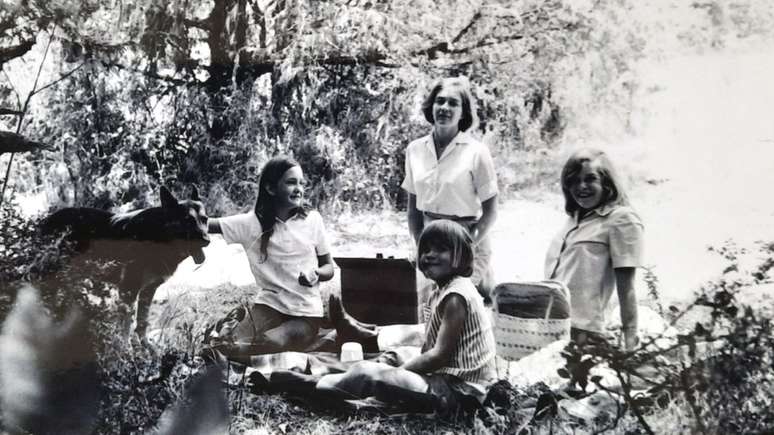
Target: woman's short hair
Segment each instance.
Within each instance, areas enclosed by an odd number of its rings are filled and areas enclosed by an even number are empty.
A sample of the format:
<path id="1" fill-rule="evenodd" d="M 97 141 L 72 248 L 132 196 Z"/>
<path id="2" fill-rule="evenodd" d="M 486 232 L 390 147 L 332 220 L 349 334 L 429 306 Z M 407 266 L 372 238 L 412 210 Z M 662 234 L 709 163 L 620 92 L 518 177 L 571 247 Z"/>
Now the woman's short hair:
<path id="1" fill-rule="evenodd" d="M 454 275 L 467 277 L 472 276 L 474 255 L 472 246 L 474 241 L 467 229 L 454 221 L 442 219 L 429 223 L 423 230 L 419 238 L 417 260 L 420 260 L 421 253 L 427 250 L 430 245 L 438 248 L 447 249 L 452 253 L 452 267 Z"/>
<path id="2" fill-rule="evenodd" d="M 475 101 L 472 94 L 470 82 L 465 77 L 454 77 L 452 78 L 444 78 L 437 81 L 431 87 L 429 92 L 422 104 L 422 111 L 426 120 L 432 124 L 434 123 L 433 106 L 436 97 L 442 89 L 453 89 L 459 92 L 462 105 L 462 114 L 460 119 L 458 125 L 460 131 L 466 131 L 476 122 L 476 114 Z"/>
<path id="3" fill-rule="evenodd" d="M 603 151 L 591 148 L 584 148 L 576 151 L 569 157 L 561 172 L 561 186 L 565 202 L 565 211 L 571 216 L 581 208 L 574 199 L 571 193 L 570 186 L 580 173 L 585 162 L 591 165 L 598 173 L 601 179 L 603 193 L 600 206 L 609 204 L 624 205 L 629 205 L 628 197 L 623 188 L 622 181 L 610 159 Z"/>

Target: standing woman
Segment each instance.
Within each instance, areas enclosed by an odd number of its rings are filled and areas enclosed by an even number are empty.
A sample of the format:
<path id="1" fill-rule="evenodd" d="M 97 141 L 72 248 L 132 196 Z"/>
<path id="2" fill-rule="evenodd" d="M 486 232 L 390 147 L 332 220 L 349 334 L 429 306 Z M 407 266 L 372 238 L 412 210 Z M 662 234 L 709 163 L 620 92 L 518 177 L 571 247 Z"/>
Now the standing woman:
<path id="1" fill-rule="evenodd" d="M 487 234 L 496 220 L 498 187 L 493 161 L 488 147 L 467 133 L 475 123 L 475 108 L 469 82 L 464 78 L 444 78 L 435 83 L 422 105 L 422 111 L 427 121 L 433 125 L 432 133 L 410 143 L 406 149 L 405 178 L 401 187 L 408 192 L 408 220 L 409 230 L 416 243 L 423 229 L 429 222 L 440 219 L 447 219 L 460 223 L 469 230 L 474 241 L 474 270 L 471 279 L 481 295 L 488 300 L 493 284 L 493 275 L 491 267 L 491 245 Z"/>

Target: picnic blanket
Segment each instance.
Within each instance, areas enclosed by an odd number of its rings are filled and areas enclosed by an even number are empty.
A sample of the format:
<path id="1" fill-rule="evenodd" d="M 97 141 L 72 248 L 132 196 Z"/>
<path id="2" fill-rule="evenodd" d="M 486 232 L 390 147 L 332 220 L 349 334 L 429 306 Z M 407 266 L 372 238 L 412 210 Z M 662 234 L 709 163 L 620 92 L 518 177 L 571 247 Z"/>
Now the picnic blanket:
<path id="1" fill-rule="evenodd" d="M 436 409 L 431 405 L 435 399 L 429 394 L 417 394 L 414 398 L 398 403 L 384 403 L 372 397 L 344 399 L 316 389 L 317 382 L 325 375 L 345 372 L 359 361 L 341 362 L 340 352 L 312 350 L 314 351 L 296 352 L 291 351 L 251 356 L 248 365 L 233 363 L 228 364 L 228 384 L 232 387 L 245 387 L 254 393 L 284 394 L 311 407 L 337 408 L 347 410 L 372 410 L 387 415 L 412 414 L 436 414 Z M 364 354 L 364 360 L 381 362 L 395 367 L 420 354 L 424 325 L 391 325 L 380 327 L 379 348 L 389 348 L 381 352 Z M 331 343 L 336 343 L 335 332 L 321 331 L 320 340 L 311 346 L 329 350 Z"/>
<path id="2" fill-rule="evenodd" d="M 590 376 L 597 376 L 604 390 L 591 385 L 580 395 L 572 395 L 568 387 L 568 380 L 558 374 L 566 362 L 561 354 L 569 340 L 558 340 L 516 361 L 510 361 L 498 356 L 497 363 L 499 382 L 490 388 L 484 406 L 504 410 L 515 408 L 536 420 L 541 419 L 552 402 L 554 416 L 575 421 L 595 421 L 600 418 L 616 418 L 623 405 L 622 395 L 618 394 L 622 387 L 614 370 L 604 364 L 591 369 Z M 415 401 L 400 403 L 384 403 L 373 398 L 361 399 L 355 398 L 344 400 L 340 397 L 331 397 L 315 389 L 317 381 L 326 374 L 342 373 L 352 366 L 355 362 L 342 362 L 335 346 L 335 332 L 323 330 L 315 346 L 329 351 L 287 352 L 253 356 L 247 366 L 234 366 L 229 368 L 229 384 L 235 388 L 246 387 L 254 393 L 281 393 L 305 406 L 312 408 L 340 409 L 345 411 L 370 410 L 383 415 L 424 415 L 430 418 L 443 417 L 435 410 L 424 405 L 430 402 L 418 394 Z M 419 354 L 424 334 L 424 325 L 392 325 L 379 328 L 379 349 L 388 349 L 380 353 L 366 353 L 364 359 L 380 361 L 395 366 Z M 640 332 L 642 337 L 666 335 L 648 345 L 664 348 L 674 344 L 674 332 L 664 320 L 650 308 L 640 306 Z M 502 384 L 500 394 L 518 396 L 516 400 L 493 406 L 486 403 L 497 400 L 497 384 Z M 646 394 L 645 385 L 640 386 L 635 383 L 633 393 Z M 648 367 L 641 367 L 640 371 L 646 374 Z"/>
<path id="3" fill-rule="evenodd" d="M 231 386 L 246 386 L 255 393 L 285 393 L 308 402 L 330 402 L 328 397 L 318 394 L 315 390 L 316 382 L 325 375 L 344 372 L 353 365 L 355 361 L 341 362 L 335 331 L 322 329 L 316 340 L 303 352 L 290 351 L 257 355 L 251 356 L 247 365 L 232 362 L 228 364 L 228 381 Z M 395 367 L 420 354 L 424 333 L 424 324 L 416 325 L 391 325 L 379 327 L 378 347 L 386 351 L 366 353 L 363 359 L 381 362 Z M 359 409 L 365 407 L 378 408 L 384 411 L 391 407 L 373 399 L 363 400 L 352 398 L 346 405 Z M 339 399 L 332 403 L 340 403 Z"/>

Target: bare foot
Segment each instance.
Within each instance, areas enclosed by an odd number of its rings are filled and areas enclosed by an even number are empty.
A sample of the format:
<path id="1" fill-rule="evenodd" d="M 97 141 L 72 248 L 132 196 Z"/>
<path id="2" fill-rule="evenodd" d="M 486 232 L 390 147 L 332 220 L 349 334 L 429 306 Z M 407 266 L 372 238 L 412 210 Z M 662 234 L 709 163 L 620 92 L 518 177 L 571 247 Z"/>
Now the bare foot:
<path id="1" fill-rule="evenodd" d="M 329 314 L 330 320 L 337 332 L 338 337 L 340 341 L 370 341 L 377 337 L 378 334 L 376 325 L 364 323 L 359 321 L 347 313 L 344 309 L 341 300 L 334 295 L 330 295 L 329 302 Z"/>

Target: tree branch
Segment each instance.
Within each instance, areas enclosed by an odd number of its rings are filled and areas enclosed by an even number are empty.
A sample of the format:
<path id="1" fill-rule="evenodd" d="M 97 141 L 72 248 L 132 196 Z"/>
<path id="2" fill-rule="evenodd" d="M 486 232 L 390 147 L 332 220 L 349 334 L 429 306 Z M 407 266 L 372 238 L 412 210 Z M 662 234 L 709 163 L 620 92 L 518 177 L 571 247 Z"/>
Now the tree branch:
<path id="1" fill-rule="evenodd" d="M 474 25 L 482 16 L 481 12 L 477 11 L 473 16 L 468 24 L 453 38 L 452 37 L 451 43 L 454 44 L 458 42 L 465 34 L 469 32 Z"/>
<path id="2" fill-rule="evenodd" d="M 6 131 L 0 131 L 0 154 L 7 153 L 26 152 L 41 149 L 49 149 L 49 147 L 42 143 L 30 140 L 19 134 Z"/>
<path id="3" fill-rule="evenodd" d="M 53 86 L 63 80 L 67 78 L 73 74 L 79 69 L 84 66 L 85 62 L 82 62 L 81 64 L 69 71 L 63 74 L 55 80 L 49 83 L 34 91 L 35 94 L 39 93 L 48 88 Z"/>
<path id="4" fill-rule="evenodd" d="M 12 59 L 22 56 L 32 49 L 35 43 L 35 39 L 24 40 L 18 45 L 6 47 L 0 47 L 0 66 L 6 62 Z"/>
<path id="5" fill-rule="evenodd" d="M 8 109 L 4 108 L 0 108 L 0 115 L 14 115 L 18 116 L 23 114 L 23 112 L 16 110 Z"/>
<path id="6" fill-rule="evenodd" d="M 142 75 L 157 80 L 182 86 L 200 86 L 204 84 L 196 80 L 190 80 L 178 79 L 153 72 L 140 70 L 140 69 L 128 66 L 114 62 L 102 61 L 102 64 L 107 67 L 113 67 L 122 70 Z"/>
<path id="7" fill-rule="evenodd" d="M 208 31 L 210 30 L 210 26 L 209 26 L 207 21 L 205 20 L 199 20 L 189 19 L 187 18 L 183 20 L 184 25 L 188 26 L 189 27 L 197 28 L 203 30 Z"/>

